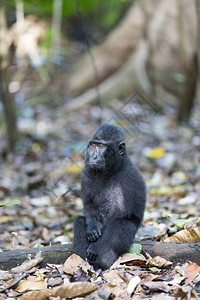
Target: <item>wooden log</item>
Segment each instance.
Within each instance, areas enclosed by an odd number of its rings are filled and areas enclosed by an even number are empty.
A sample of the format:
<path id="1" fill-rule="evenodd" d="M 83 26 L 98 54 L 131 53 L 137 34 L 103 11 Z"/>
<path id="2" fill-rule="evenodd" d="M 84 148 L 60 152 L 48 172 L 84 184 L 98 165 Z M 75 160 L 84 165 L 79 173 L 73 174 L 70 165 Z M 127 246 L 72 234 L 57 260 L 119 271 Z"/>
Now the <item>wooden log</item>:
<path id="1" fill-rule="evenodd" d="M 0 253 L 0 269 L 8 270 L 20 264 L 27 259 L 27 254 L 32 254 L 32 258 L 40 250 L 44 259 L 39 265 L 45 266 L 47 263 L 52 264 L 63 264 L 68 257 L 73 253 L 73 244 L 63 244 L 65 245 L 60 245 L 46 246 L 38 248 L 23 249 L 15 250 L 11 250 Z M 142 244 L 142 249 L 153 257 L 156 256 L 160 256 L 164 258 L 173 262 L 173 266 L 180 262 L 182 264 L 188 261 L 194 262 L 200 265 L 200 242 L 196 243 L 170 243 L 164 242 L 142 241 L 136 241 Z"/>
<path id="2" fill-rule="evenodd" d="M 42 257 L 44 257 L 43 261 L 39 264 L 42 266 L 46 266 L 47 263 L 52 264 L 62 264 L 69 256 L 73 254 L 73 245 L 71 244 L 65 244 L 63 245 L 57 245 L 47 246 L 36 248 L 22 249 L 5 251 L 0 253 L 0 269 L 5 270 L 10 270 L 10 269 L 19 265 L 24 262 L 29 254 L 32 254 L 31 257 L 34 257 L 37 252 L 41 251 L 42 253 Z"/>
<path id="3" fill-rule="evenodd" d="M 143 251 L 147 252 L 149 254 L 153 257 L 156 256 L 160 256 L 168 260 L 173 262 L 173 265 L 176 265 L 178 263 L 182 264 L 188 261 L 196 262 L 199 266 L 200 264 L 200 242 L 196 243 L 184 243 L 178 242 L 174 243 L 170 242 L 159 242 L 145 241 L 141 241 Z"/>

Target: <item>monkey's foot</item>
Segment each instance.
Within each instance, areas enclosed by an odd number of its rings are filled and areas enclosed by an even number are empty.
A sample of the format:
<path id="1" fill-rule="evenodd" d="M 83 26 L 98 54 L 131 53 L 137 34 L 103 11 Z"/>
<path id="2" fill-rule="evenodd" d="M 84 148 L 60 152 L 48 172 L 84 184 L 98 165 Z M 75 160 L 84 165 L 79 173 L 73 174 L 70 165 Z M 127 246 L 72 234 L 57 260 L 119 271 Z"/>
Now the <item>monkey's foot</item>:
<path id="1" fill-rule="evenodd" d="M 87 250 L 87 258 L 91 261 L 95 261 L 97 257 L 97 248 L 95 244 L 93 243 L 94 244 L 90 244 Z"/>

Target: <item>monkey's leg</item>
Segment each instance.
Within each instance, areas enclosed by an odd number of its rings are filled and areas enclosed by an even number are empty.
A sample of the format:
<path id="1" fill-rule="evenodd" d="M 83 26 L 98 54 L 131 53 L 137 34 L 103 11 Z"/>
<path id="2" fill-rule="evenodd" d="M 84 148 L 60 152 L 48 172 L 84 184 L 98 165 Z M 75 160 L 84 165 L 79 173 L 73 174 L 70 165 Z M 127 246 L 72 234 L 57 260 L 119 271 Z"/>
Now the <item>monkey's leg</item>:
<path id="1" fill-rule="evenodd" d="M 89 245 L 89 244 L 86 237 L 86 222 L 84 217 L 82 216 L 80 216 L 76 218 L 74 222 L 74 242 L 73 244 L 74 248 L 74 252 L 78 255 L 84 259 L 86 259 L 87 255 L 87 249 Z"/>
<path id="2" fill-rule="evenodd" d="M 92 253 L 96 254 L 96 259 L 93 263 L 93 265 L 98 266 L 102 269 L 108 269 L 120 255 L 129 251 L 130 247 L 134 240 L 135 235 L 138 228 L 138 226 L 128 220 L 124 219 L 117 219 L 107 225 L 103 229 L 103 234 L 97 242 L 91 243 L 88 249 L 92 255 Z"/>

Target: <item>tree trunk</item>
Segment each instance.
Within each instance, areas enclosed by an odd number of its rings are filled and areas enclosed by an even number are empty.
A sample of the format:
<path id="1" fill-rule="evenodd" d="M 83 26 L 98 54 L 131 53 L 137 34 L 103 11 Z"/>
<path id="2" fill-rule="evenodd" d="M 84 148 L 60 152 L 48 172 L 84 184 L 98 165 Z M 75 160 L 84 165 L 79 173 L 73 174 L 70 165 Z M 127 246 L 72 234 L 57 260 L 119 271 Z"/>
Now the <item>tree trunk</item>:
<path id="1" fill-rule="evenodd" d="M 15 104 L 9 93 L 8 86 L 8 73 L 7 75 L 8 62 L 9 44 L 7 30 L 5 11 L 5 2 L 4 0 L 0 0 L 0 100 L 2 101 L 4 110 L 6 124 L 7 130 L 8 143 L 8 147 L 10 151 L 14 151 L 16 141 L 17 141 L 16 115 Z"/>
<path id="2" fill-rule="evenodd" d="M 197 56 L 198 72 L 198 80 L 200 83 L 200 62 L 199 64 L 200 60 L 200 0 L 196 0 L 196 4 L 197 18 Z"/>
<path id="3" fill-rule="evenodd" d="M 183 92 L 182 98 L 181 96 L 180 100 L 179 109 L 179 113 L 178 117 L 179 121 L 186 121 L 189 119 L 194 102 L 196 92 L 198 77 L 198 68 L 197 57 L 195 53 L 192 57 L 187 57 L 183 62 L 185 80 Z"/>
<path id="4" fill-rule="evenodd" d="M 181 1 L 183 0 L 178 0 L 179 8 L 178 27 L 179 25 L 180 49 L 180 57 L 182 61 L 183 68 L 183 72 L 185 79 L 182 95 L 180 98 L 179 113 L 178 117 L 179 121 L 187 121 L 190 115 L 192 107 L 193 107 L 196 90 L 198 77 L 198 65 L 196 57 L 196 53 L 191 54 L 193 55 L 187 53 L 185 44 L 184 39 L 185 34 L 184 33 L 185 30 L 184 25 L 184 21 L 185 15 L 184 11 L 185 7 L 183 2 Z"/>
<path id="5" fill-rule="evenodd" d="M 68 92 L 74 95 L 78 95 L 93 87 L 102 82 L 121 68 L 138 46 L 140 41 L 145 35 L 146 27 L 149 20 L 152 16 L 157 8 L 158 0 L 142 0 L 140 1 L 135 1 L 130 7 L 126 15 L 118 26 L 110 32 L 106 38 L 101 44 L 96 46 L 91 49 L 93 65 L 91 62 L 91 57 L 84 55 L 72 70 L 65 83 Z M 96 77 L 98 77 L 98 83 L 94 75 L 94 70 L 95 69 Z"/>
<path id="6" fill-rule="evenodd" d="M 18 30 L 21 31 L 23 27 L 24 23 L 24 8 L 23 1 L 21 0 L 16 0 L 16 18 Z"/>
<path id="7" fill-rule="evenodd" d="M 60 36 L 61 28 L 62 14 L 62 10 L 63 0 L 54 0 L 53 3 L 53 14 L 51 30 L 52 30 L 51 50 L 51 56 L 53 60 L 57 60 L 59 56 L 60 52 Z"/>

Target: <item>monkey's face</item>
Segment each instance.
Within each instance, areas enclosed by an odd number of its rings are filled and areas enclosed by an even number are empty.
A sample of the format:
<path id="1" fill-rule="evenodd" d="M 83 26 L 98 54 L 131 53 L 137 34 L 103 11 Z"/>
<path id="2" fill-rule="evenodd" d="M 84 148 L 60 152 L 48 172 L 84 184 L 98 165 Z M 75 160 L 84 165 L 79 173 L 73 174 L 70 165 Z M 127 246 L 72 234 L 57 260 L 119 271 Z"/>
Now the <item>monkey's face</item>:
<path id="1" fill-rule="evenodd" d="M 107 145 L 106 145 L 102 143 L 98 143 L 91 140 L 88 145 L 87 152 L 87 158 L 89 166 L 94 169 L 105 169 L 105 156 L 107 149 Z"/>
<path id="2" fill-rule="evenodd" d="M 125 146 L 124 142 L 116 143 L 111 142 L 113 141 L 97 140 L 91 140 L 88 145 L 87 150 L 86 161 L 87 165 L 93 169 L 100 170 L 104 170 L 106 171 L 114 169 L 118 166 L 119 166 L 121 162 L 123 159 L 123 155 L 125 150 Z"/>

